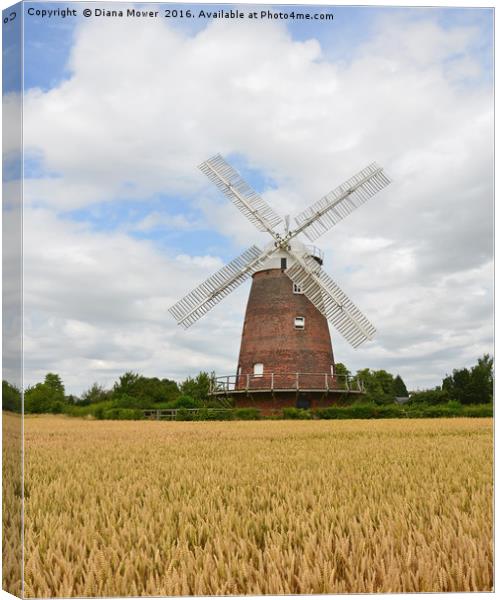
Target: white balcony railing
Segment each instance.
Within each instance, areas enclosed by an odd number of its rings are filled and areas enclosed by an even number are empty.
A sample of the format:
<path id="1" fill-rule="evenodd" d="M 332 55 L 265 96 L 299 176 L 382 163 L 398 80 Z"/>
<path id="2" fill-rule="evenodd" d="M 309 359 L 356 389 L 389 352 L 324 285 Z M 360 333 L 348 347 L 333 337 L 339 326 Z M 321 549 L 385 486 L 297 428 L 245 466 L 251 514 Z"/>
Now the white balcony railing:
<path id="1" fill-rule="evenodd" d="M 324 391 L 329 392 L 338 391 L 363 393 L 365 391 L 363 383 L 358 377 L 325 373 L 279 372 L 281 373 L 263 373 L 262 375 L 248 374 L 217 376 L 211 382 L 210 394 L 214 395 L 258 391 Z"/>

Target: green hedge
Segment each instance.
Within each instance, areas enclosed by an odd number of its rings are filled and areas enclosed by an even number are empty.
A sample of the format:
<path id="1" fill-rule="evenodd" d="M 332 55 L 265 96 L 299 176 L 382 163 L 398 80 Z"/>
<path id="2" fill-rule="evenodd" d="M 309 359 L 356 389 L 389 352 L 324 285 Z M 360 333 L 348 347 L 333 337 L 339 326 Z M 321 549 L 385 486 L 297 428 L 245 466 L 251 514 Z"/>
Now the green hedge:
<path id="1" fill-rule="evenodd" d="M 483 405 L 469 405 L 463 406 L 463 416 L 470 417 L 493 417 L 493 404 L 485 404 Z"/>
<path id="2" fill-rule="evenodd" d="M 283 419 L 292 419 L 297 420 L 295 419 L 303 420 L 312 419 L 312 412 L 308 409 L 301 409 L 293 407 L 287 407 L 283 409 Z"/>
<path id="3" fill-rule="evenodd" d="M 198 412 L 194 413 L 181 408 L 177 411 L 176 418 L 177 421 L 189 421 L 193 420 L 198 421 L 218 421 L 241 420 L 258 420 L 260 417 L 260 411 L 255 408 L 223 409 L 225 410 L 206 408 L 201 408 Z"/>
<path id="4" fill-rule="evenodd" d="M 314 417 L 321 419 L 359 419 L 394 418 L 429 418 L 452 417 L 493 417 L 493 404 L 481 405 L 472 405 L 464 406 L 457 403 L 450 403 L 441 405 L 385 405 L 363 404 L 355 404 L 346 407 L 336 406 L 314 410 Z M 293 417 L 286 417 L 284 408 L 283 414 L 284 418 L 295 418 Z"/>
<path id="5" fill-rule="evenodd" d="M 379 405 L 367 403 L 357 403 L 347 406 L 334 406 L 312 410 L 289 407 L 283 409 L 281 418 L 294 420 L 323 419 L 366 419 L 389 418 L 430 418 L 453 417 L 493 417 L 493 404 L 473 405 L 461 405 L 455 402 L 440 405 L 411 404 L 399 405 L 395 404 L 387 405 Z M 201 408 L 196 414 L 182 407 L 177 410 L 176 421 L 218 421 L 241 420 L 257 420 L 261 418 L 260 409 L 247 407 L 232 409 L 218 410 L 211 408 Z M 73 406 L 64 411 L 69 415 L 83 417 L 90 415 L 98 419 L 124 420 L 141 419 L 145 418 L 141 409 L 117 407 L 112 400 L 83 407 Z"/>
<path id="6" fill-rule="evenodd" d="M 260 414 L 260 410 L 255 408 L 240 408 L 233 411 L 233 415 L 236 420 L 256 420 L 260 419 L 261 415 Z"/>
<path id="7" fill-rule="evenodd" d="M 144 418 L 143 412 L 139 409 L 123 408 L 115 408 L 103 412 L 101 418 L 108 420 L 140 420 Z"/>

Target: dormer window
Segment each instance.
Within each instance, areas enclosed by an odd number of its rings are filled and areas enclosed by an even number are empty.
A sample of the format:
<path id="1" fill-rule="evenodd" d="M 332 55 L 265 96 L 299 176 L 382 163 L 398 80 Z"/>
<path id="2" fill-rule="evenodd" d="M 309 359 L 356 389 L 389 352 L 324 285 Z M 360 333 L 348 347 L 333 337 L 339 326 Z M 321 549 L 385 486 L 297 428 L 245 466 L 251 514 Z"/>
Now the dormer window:
<path id="1" fill-rule="evenodd" d="M 301 316 L 297 316 L 294 320 L 294 325 L 295 329 L 298 329 L 303 330 L 305 327 L 305 317 Z"/>
<path id="2" fill-rule="evenodd" d="M 303 291 L 301 287 L 295 283 L 293 283 L 293 293 L 296 294 L 303 294 Z"/>

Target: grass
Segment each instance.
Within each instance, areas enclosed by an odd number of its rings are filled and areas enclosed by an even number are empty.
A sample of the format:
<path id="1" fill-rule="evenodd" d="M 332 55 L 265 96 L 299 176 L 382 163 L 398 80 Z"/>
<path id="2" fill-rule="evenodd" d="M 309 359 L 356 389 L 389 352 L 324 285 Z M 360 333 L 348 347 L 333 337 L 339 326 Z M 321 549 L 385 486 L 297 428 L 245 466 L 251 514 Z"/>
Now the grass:
<path id="1" fill-rule="evenodd" d="M 492 590 L 492 419 L 431 419 L 407 420 L 207 422 L 103 421 L 79 420 L 57 416 L 28 417 L 25 422 L 26 446 L 26 595 L 30 597 L 257 594 Z"/>

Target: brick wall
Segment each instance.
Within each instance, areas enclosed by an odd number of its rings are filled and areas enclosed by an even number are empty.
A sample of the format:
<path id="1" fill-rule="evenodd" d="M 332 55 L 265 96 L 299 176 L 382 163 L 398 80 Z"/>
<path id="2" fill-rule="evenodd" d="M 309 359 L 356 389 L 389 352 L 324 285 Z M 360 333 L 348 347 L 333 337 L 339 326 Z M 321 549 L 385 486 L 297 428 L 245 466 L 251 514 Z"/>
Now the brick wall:
<path id="1" fill-rule="evenodd" d="M 254 363 L 264 364 L 264 376 L 269 373 L 330 373 L 334 360 L 328 325 L 326 319 L 303 294 L 293 294 L 293 282 L 280 269 L 270 269 L 254 274 L 245 317 L 238 365 L 242 374 L 253 373 Z M 295 329 L 294 321 L 297 316 L 305 317 L 305 329 Z M 286 379 L 282 377 L 282 387 L 288 387 Z"/>
<path id="2" fill-rule="evenodd" d="M 234 396 L 235 406 L 239 408 L 246 407 L 250 407 L 260 409 L 263 415 L 280 414 L 284 407 L 297 407 L 297 395 L 292 392 L 279 392 L 274 394 L 261 392 L 253 394 L 249 393 L 248 395 L 240 394 Z M 339 392 L 332 392 L 325 394 L 315 392 L 300 394 L 301 399 L 307 399 L 311 409 L 328 407 L 345 401 L 346 395 Z"/>

